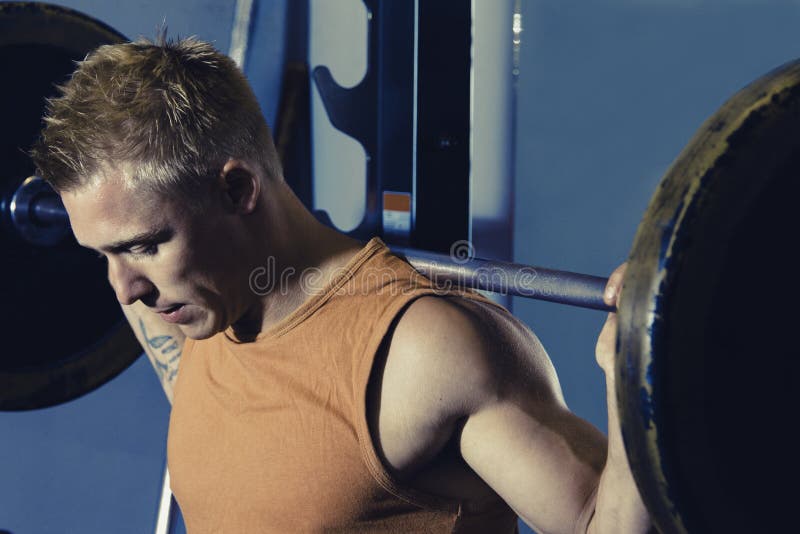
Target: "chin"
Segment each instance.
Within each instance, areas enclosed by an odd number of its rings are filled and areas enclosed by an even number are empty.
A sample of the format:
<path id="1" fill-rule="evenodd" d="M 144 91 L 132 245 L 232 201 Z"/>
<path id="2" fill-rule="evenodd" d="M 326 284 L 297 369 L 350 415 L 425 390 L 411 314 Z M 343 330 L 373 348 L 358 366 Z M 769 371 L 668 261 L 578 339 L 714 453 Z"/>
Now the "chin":
<path id="1" fill-rule="evenodd" d="M 204 321 L 199 321 L 190 323 L 183 325 L 179 325 L 179 327 L 186 337 L 195 340 L 201 340 L 210 338 L 225 329 L 219 328 L 215 326 L 213 320 L 212 322 L 207 316 Z"/>
<path id="2" fill-rule="evenodd" d="M 217 332 L 209 330 L 192 329 L 191 327 L 182 327 L 181 329 L 186 336 L 186 337 L 197 341 L 207 339 L 213 337 Z"/>

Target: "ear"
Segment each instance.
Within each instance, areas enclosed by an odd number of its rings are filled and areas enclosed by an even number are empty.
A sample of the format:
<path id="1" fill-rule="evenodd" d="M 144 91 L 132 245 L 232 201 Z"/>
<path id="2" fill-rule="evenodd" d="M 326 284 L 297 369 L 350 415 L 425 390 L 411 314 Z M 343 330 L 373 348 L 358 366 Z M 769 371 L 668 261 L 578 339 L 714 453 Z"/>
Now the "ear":
<path id="1" fill-rule="evenodd" d="M 262 185 L 261 176 L 250 164 L 242 160 L 230 158 L 225 164 L 219 176 L 222 188 L 223 202 L 226 207 L 238 213 L 247 214 L 254 211 L 258 203 Z"/>

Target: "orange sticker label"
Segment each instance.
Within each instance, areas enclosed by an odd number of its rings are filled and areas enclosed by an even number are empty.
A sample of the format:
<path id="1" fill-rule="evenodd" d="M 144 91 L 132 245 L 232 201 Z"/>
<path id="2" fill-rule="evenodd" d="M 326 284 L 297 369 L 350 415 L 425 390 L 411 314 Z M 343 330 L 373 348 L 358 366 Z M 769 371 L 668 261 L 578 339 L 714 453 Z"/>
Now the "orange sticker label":
<path id="1" fill-rule="evenodd" d="M 387 192 L 389 191 L 383 193 L 383 210 L 411 212 L 411 195 L 407 193 Z"/>

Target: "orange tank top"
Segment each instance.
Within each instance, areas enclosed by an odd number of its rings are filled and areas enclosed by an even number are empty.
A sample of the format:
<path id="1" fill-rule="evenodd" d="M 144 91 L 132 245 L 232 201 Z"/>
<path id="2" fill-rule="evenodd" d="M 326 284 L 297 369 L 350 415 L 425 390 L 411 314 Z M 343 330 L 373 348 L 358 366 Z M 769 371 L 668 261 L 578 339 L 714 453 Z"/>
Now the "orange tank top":
<path id="1" fill-rule="evenodd" d="M 415 298 L 440 292 L 374 237 L 329 284 L 275 326 L 248 343 L 237 342 L 229 330 L 197 343 L 187 339 L 180 365 L 169 429 L 168 460 L 172 489 L 181 508 L 189 534 L 218 533 L 243 534 L 321 532 L 443 533 L 470 532 L 508 533 L 517 531 L 517 517 L 500 498 L 484 503 L 460 502 L 418 492 L 395 479 L 380 461 L 367 424 L 367 388 L 375 355 L 398 313 Z M 486 300 L 475 292 L 462 292 L 465 297 Z"/>

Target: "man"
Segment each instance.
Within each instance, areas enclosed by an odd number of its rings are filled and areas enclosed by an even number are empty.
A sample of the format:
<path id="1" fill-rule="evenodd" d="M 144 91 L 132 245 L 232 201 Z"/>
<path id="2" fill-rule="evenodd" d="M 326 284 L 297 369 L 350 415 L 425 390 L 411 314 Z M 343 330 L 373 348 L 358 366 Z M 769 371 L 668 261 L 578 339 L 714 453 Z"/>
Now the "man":
<path id="1" fill-rule="evenodd" d="M 374 238 L 366 246 L 322 225 L 304 208 L 285 183 L 267 125 L 244 77 L 229 59 L 195 38 L 173 43 L 144 41 L 101 47 L 85 59 L 48 107 L 44 131 L 32 154 L 42 176 L 60 193 L 78 242 L 107 258 L 109 281 L 173 403 L 168 448 L 172 485 L 190 532 L 299 532 L 303 531 L 450 532 L 514 532 L 517 515 L 540 532 L 645 532 L 651 526 L 628 467 L 616 418 L 613 365 L 616 318 L 611 313 L 597 343 L 597 358 L 607 375 L 610 439 L 568 411 L 552 364 L 535 336 L 514 317 L 471 291 L 441 292 Z M 606 301 L 616 303 L 624 266 L 610 276 Z"/>

